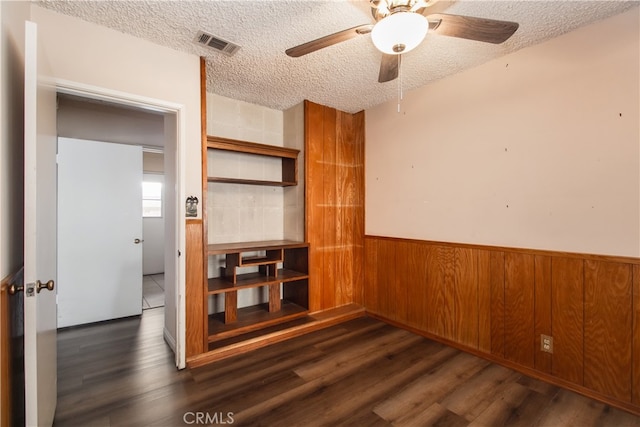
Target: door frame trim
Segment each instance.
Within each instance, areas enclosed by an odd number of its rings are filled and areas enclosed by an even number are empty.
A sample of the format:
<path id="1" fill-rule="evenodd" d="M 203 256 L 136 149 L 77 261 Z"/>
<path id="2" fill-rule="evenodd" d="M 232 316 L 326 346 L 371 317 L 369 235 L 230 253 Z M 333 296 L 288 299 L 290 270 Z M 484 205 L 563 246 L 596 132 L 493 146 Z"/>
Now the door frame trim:
<path id="1" fill-rule="evenodd" d="M 166 113 L 174 114 L 176 119 L 176 168 L 177 190 L 175 203 L 176 215 L 175 234 L 177 238 L 176 246 L 181 254 L 185 254 L 185 227 L 186 219 L 184 209 L 181 209 L 180 201 L 185 199 L 186 147 L 186 106 L 178 103 L 81 83 L 60 79 L 53 79 L 53 84 L 57 92 L 90 98 L 143 109 Z M 186 338 L 185 322 L 186 318 L 185 287 L 185 256 L 175 256 L 176 263 L 175 267 L 177 282 L 175 299 L 176 303 L 176 313 L 175 362 L 178 369 L 186 368 L 185 342 Z"/>

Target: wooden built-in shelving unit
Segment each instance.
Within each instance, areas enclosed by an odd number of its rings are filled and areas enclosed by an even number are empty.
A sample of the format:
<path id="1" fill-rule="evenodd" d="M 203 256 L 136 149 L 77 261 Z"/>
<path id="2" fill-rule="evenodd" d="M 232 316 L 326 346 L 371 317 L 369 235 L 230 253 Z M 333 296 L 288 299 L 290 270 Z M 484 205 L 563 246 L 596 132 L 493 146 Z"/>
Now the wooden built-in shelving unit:
<path id="1" fill-rule="evenodd" d="M 309 309 L 309 290 L 308 243 L 288 240 L 272 240 L 267 241 L 241 242 L 205 245 L 205 258 L 224 256 L 224 263 L 219 272 L 207 271 L 207 277 L 204 290 L 204 307 L 207 307 L 210 297 L 220 296 L 224 297 L 224 312 L 210 314 L 205 310 L 205 323 L 206 345 L 278 325 L 306 316 Z M 281 163 L 281 181 L 261 180 L 219 176 L 215 173 L 207 176 L 206 183 L 225 183 L 285 187 L 297 185 L 297 159 L 300 150 L 211 136 L 206 137 L 206 152 L 226 151 L 235 153 L 270 157 L 280 159 Z M 268 298 L 268 302 L 246 307 L 238 308 L 238 290 L 264 288 Z"/>
<path id="2" fill-rule="evenodd" d="M 295 319 L 306 315 L 308 311 L 308 244 L 284 240 L 276 241 L 208 245 L 208 255 L 225 255 L 225 266 L 221 268 L 220 277 L 208 278 L 206 296 L 224 294 L 225 312 L 208 315 L 208 342 L 213 342 Z M 268 289 L 268 303 L 237 309 L 237 291 L 243 289 L 259 288 L 264 287 Z M 258 267 L 258 271 L 243 272 L 248 267 Z M 258 252 L 264 255 L 249 255 Z M 282 284 L 282 299 L 279 291 Z"/>
<path id="3" fill-rule="evenodd" d="M 299 149 L 304 142 L 305 171 L 304 180 L 299 181 L 299 155 L 301 150 L 206 135 L 206 117 L 205 68 L 201 59 L 202 139 L 202 219 L 187 220 L 188 275 L 187 294 L 187 366 L 194 367 L 233 356 L 363 316 L 362 296 L 363 200 L 363 171 L 364 113 L 353 115 L 304 102 L 304 123 L 293 124 L 290 128 L 305 126 L 303 134 L 296 128 L 294 138 Z M 228 184 L 259 186 L 284 187 L 284 194 L 295 192 L 296 204 L 304 204 L 304 209 L 295 209 L 303 216 L 295 227 L 304 226 L 304 238 L 300 229 L 293 234 L 301 241 L 279 240 L 209 244 L 208 229 L 218 220 L 207 202 L 208 195 L 223 192 L 245 191 L 236 187 L 220 188 Z M 269 173 L 257 178 L 242 175 L 241 171 L 254 162 L 269 166 Z M 244 300 L 244 290 L 252 290 L 253 301 Z M 304 191 L 292 188 L 304 181 Z M 233 170 L 236 160 L 239 167 Z"/>

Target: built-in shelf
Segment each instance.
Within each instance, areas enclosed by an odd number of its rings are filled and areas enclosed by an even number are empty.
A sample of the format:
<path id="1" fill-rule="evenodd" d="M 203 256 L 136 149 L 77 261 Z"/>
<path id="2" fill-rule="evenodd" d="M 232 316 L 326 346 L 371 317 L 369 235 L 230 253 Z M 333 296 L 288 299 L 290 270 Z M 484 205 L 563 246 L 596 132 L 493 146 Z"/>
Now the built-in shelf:
<path id="1" fill-rule="evenodd" d="M 223 277 L 215 278 L 208 279 L 208 294 L 218 294 L 233 290 L 254 288 L 268 285 L 308 279 L 308 274 L 292 270 L 283 269 L 279 269 L 276 276 L 266 276 L 259 272 L 242 274 L 237 276 L 237 280 L 235 284 Z"/>
<path id="2" fill-rule="evenodd" d="M 207 136 L 207 150 L 218 150 L 262 156 L 277 158 L 281 160 L 281 181 L 247 179 L 243 178 L 218 176 L 216 175 L 207 177 L 208 182 L 228 183 L 271 186 L 279 186 L 284 187 L 297 185 L 297 161 L 300 150 L 291 148 L 274 146 L 230 139 L 213 136 Z"/>
<path id="3" fill-rule="evenodd" d="M 271 240 L 267 241 L 238 242 L 230 243 L 208 244 L 207 249 L 209 255 L 216 255 L 234 253 L 254 252 L 271 250 L 274 249 L 286 249 L 308 247 L 308 243 L 290 240 Z"/>
<path id="4" fill-rule="evenodd" d="M 255 185 L 264 186 L 285 187 L 294 186 L 298 184 L 296 182 L 284 181 L 275 181 L 259 180 L 245 179 L 235 178 L 213 177 L 208 177 L 207 180 L 208 182 L 227 183 L 240 184 Z"/>
<path id="5" fill-rule="evenodd" d="M 207 279 L 205 294 L 209 297 L 219 295 L 224 297 L 224 312 L 207 315 L 208 335 L 208 342 L 219 341 L 283 323 L 305 316 L 308 311 L 308 243 L 288 240 L 274 240 L 207 245 L 208 256 L 224 255 L 224 266 L 220 268 L 220 276 Z M 249 307 L 237 308 L 238 290 L 264 287 L 268 294 L 268 302 Z M 254 271 L 245 272 L 248 267 Z"/>
<path id="6" fill-rule="evenodd" d="M 218 313 L 210 315 L 208 320 L 209 332 L 209 342 L 213 342 L 233 337 L 290 321 L 294 319 L 306 316 L 308 312 L 307 308 L 296 304 L 287 300 L 282 300 L 280 310 L 273 312 L 268 311 L 268 304 L 260 304 L 248 307 L 238 309 L 236 322 L 230 323 L 225 322 L 225 313 Z"/>

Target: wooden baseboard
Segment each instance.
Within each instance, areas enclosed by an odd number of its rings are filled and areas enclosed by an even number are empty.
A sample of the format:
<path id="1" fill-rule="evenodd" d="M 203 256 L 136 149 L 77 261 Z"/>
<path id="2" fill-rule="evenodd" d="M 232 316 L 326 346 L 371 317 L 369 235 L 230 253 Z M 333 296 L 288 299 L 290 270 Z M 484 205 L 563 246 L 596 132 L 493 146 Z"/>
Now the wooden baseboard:
<path id="1" fill-rule="evenodd" d="M 299 336 L 354 319 L 365 316 L 365 311 L 363 307 L 355 304 L 350 304 L 338 308 L 312 313 L 309 315 L 306 323 L 246 340 L 216 349 L 187 359 L 187 368 L 193 368 L 201 366 L 261 348 Z"/>
<path id="2" fill-rule="evenodd" d="M 473 355 L 514 370 L 532 378 L 537 379 L 562 388 L 578 393 L 587 397 L 640 416 L 640 407 L 632 403 L 619 400 L 599 393 L 595 391 L 538 371 L 517 364 L 508 360 L 486 353 L 477 350 L 412 327 L 406 325 L 385 317 L 370 312 L 366 312 L 367 316 L 374 318 L 396 327 L 409 331 L 426 338 L 460 350 Z"/>

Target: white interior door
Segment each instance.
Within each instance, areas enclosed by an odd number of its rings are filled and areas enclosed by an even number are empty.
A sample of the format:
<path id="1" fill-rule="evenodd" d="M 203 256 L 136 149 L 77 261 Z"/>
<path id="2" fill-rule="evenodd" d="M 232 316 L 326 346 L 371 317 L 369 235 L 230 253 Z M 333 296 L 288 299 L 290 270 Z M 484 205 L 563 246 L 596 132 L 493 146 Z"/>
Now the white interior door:
<path id="1" fill-rule="evenodd" d="M 56 307 L 55 292 L 38 289 L 38 282 L 56 281 L 56 97 L 55 88 L 47 83 L 49 74 L 45 57 L 37 42 L 37 27 L 35 23 L 25 22 L 25 145 L 25 177 L 24 190 L 25 194 L 24 215 L 25 226 L 24 247 L 24 281 L 25 285 L 24 308 L 25 409 L 25 422 L 27 426 L 51 426 L 55 414 L 57 386 L 56 363 Z"/>
<path id="2" fill-rule="evenodd" d="M 58 138 L 58 326 L 63 327 L 141 314 L 142 310 L 142 148 L 138 146 L 65 138 Z"/>

